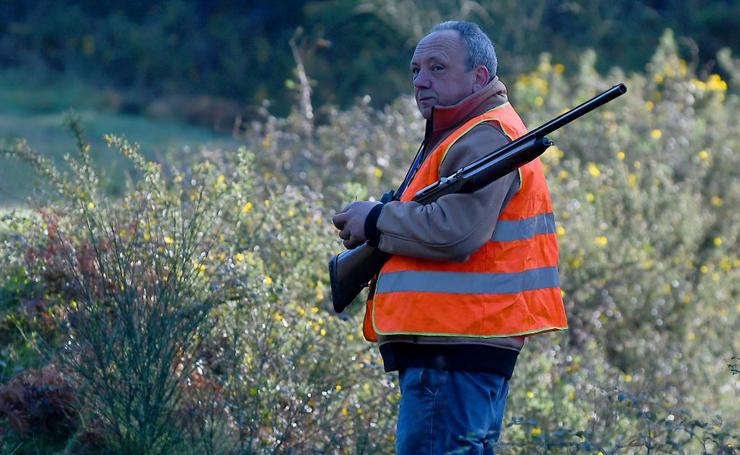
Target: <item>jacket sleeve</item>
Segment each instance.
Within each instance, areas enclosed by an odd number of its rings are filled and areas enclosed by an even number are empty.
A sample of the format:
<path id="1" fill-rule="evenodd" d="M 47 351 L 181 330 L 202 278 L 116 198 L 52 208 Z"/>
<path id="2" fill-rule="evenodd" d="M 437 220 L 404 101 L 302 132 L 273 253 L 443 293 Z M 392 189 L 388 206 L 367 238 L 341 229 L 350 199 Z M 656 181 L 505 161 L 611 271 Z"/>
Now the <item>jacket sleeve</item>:
<path id="1" fill-rule="evenodd" d="M 464 261 L 476 250 L 492 237 L 500 211 L 519 186 L 518 172 L 514 171 L 473 193 L 445 195 L 430 204 L 394 201 L 385 204 L 380 212 L 376 225 L 380 236 L 378 246 L 382 251 L 393 254 L 436 260 Z M 498 127 L 488 123 L 477 125 L 451 147 L 441 165 L 440 175 L 447 176 L 464 166 L 506 144 L 509 140 Z"/>

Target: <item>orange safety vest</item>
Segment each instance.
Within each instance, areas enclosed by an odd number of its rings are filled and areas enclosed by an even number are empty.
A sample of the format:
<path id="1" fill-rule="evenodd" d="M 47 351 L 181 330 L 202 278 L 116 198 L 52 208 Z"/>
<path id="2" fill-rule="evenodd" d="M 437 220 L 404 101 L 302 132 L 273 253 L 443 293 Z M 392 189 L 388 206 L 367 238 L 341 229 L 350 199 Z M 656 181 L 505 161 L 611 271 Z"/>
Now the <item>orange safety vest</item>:
<path id="1" fill-rule="evenodd" d="M 520 336 L 568 328 L 558 277 L 558 250 L 551 199 L 540 161 L 536 159 L 519 168 L 521 186 L 501 212 L 491 239 L 463 262 L 435 261 L 398 255 L 393 255 L 382 268 L 367 303 L 363 330 L 366 340 L 377 341 L 377 335 L 413 335 L 495 337 Z M 508 102 L 464 123 L 440 143 L 425 160 L 402 195 L 401 202 L 410 201 L 417 192 L 440 178 L 439 168 L 447 152 L 457 140 L 480 123 L 493 121 L 512 141 L 528 132 L 521 119 Z"/>

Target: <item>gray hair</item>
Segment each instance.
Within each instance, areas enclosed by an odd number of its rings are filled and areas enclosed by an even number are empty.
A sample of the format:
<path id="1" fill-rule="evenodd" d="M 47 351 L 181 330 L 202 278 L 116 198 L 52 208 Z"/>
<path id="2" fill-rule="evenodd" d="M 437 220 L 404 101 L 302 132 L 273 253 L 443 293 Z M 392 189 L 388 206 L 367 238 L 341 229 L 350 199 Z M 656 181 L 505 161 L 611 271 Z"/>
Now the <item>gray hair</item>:
<path id="1" fill-rule="evenodd" d="M 431 29 L 430 33 L 441 31 L 450 30 L 457 31 L 468 52 L 466 63 L 468 72 L 480 64 L 489 69 L 489 77 L 492 79 L 497 73 L 497 59 L 493 43 L 487 35 L 482 31 L 478 25 L 472 22 L 464 21 L 447 21 L 438 24 Z"/>

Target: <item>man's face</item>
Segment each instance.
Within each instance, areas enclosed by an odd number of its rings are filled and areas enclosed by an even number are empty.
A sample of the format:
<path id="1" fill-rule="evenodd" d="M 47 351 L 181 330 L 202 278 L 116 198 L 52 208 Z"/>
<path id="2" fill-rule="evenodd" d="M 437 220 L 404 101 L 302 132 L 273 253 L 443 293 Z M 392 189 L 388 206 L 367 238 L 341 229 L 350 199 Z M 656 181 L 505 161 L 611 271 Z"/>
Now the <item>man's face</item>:
<path id="1" fill-rule="evenodd" d="M 472 93 L 475 82 L 475 72 L 466 70 L 466 61 L 467 51 L 457 32 L 453 30 L 445 30 L 432 33 L 423 38 L 418 44 L 413 55 L 410 66 L 413 78 L 417 105 L 423 117 L 429 119 L 433 106 L 449 106 L 457 103 Z"/>

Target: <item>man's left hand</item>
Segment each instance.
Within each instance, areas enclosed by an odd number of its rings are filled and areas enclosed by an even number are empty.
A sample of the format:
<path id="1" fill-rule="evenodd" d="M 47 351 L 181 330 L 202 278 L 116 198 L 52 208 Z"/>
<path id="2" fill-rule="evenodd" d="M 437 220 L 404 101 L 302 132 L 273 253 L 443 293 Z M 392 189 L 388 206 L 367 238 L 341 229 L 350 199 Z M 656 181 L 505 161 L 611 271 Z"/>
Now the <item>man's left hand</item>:
<path id="1" fill-rule="evenodd" d="M 339 236 L 344 242 L 344 246 L 349 249 L 354 248 L 364 243 L 367 239 L 365 233 L 365 221 L 371 209 L 381 202 L 361 201 L 350 203 L 341 211 L 333 216 L 332 221 L 336 228 L 340 230 Z"/>

